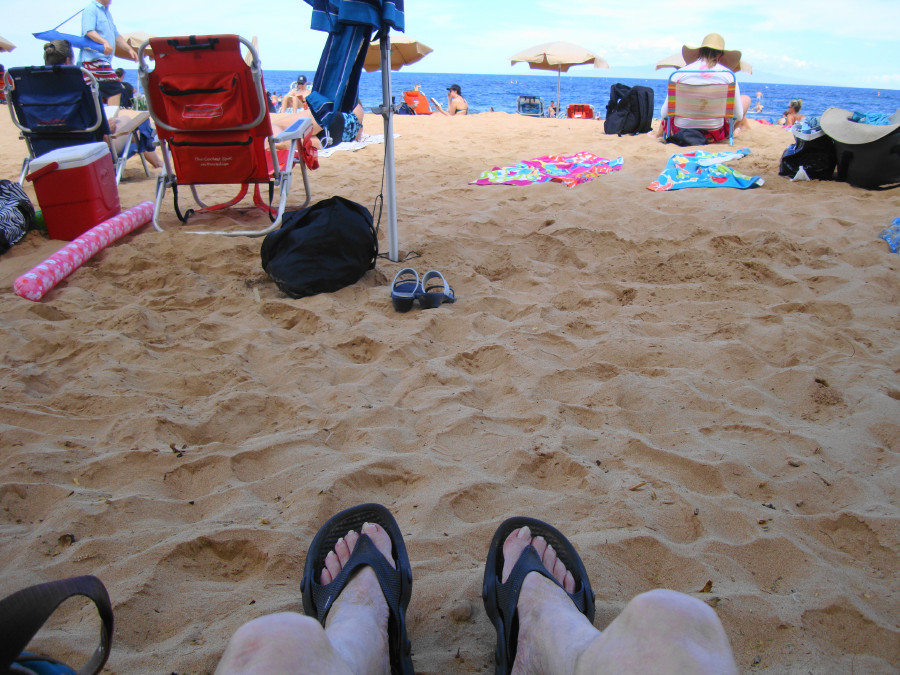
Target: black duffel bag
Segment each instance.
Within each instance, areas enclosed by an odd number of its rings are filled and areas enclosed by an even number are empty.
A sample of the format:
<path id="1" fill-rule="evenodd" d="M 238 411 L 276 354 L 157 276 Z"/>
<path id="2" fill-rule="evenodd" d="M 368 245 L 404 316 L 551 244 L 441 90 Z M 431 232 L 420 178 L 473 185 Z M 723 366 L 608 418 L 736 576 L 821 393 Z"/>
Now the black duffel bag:
<path id="1" fill-rule="evenodd" d="M 804 139 L 795 136 L 795 143 L 789 146 L 784 152 L 781 159 L 779 169 L 779 175 L 794 178 L 802 166 L 808 177 L 814 180 L 832 180 L 836 165 L 836 153 L 834 143 L 830 137 L 823 135 L 811 139 Z"/>
<path id="2" fill-rule="evenodd" d="M 304 209 L 285 213 L 281 228 L 268 234 L 263 241 L 261 249 L 262 267 L 283 292 L 295 298 L 336 291 L 357 281 L 370 269 L 374 269 L 378 252 L 377 231 L 373 224 L 373 217 L 365 206 L 335 195 Z"/>

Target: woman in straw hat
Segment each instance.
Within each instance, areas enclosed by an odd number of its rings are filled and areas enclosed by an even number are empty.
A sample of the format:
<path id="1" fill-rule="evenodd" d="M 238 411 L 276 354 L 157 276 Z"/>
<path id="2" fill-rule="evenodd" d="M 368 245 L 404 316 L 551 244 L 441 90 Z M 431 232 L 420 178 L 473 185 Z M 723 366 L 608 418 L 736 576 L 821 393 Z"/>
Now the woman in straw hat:
<path id="1" fill-rule="evenodd" d="M 675 75 L 674 80 L 689 84 L 730 83 L 734 72 L 740 69 L 741 52 L 737 50 L 726 50 L 724 38 L 715 32 L 706 36 L 700 46 L 683 45 L 682 55 L 686 64 L 681 70 L 686 71 L 705 71 L 701 73 L 685 72 L 683 76 Z M 676 116 L 673 120 L 672 134 L 683 128 L 700 129 L 707 137 L 709 142 L 718 142 L 728 139 L 728 122 L 724 119 L 690 119 Z M 740 94 L 739 84 L 735 83 L 735 102 L 734 115 L 736 132 L 748 124 L 743 113 L 750 108 L 750 97 Z M 668 121 L 668 101 L 666 97 L 661 108 L 661 124 L 655 136 L 660 137 L 664 135 Z"/>

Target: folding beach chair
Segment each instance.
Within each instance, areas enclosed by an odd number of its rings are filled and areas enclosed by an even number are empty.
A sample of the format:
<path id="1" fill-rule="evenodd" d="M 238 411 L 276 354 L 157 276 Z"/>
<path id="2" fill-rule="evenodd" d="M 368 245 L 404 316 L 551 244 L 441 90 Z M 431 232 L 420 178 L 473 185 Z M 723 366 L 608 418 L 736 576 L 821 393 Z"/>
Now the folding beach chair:
<path id="1" fill-rule="evenodd" d="M 19 179 L 21 185 L 35 157 L 59 148 L 101 141 L 109 134 L 109 125 L 99 98 L 97 81 L 90 72 L 73 65 L 15 67 L 8 70 L 3 84 L 9 101 L 9 110 L 13 123 L 20 131 L 28 150 Z M 115 145 L 111 150 L 116 171 L 116 183 L 120 179 L 127 156 L 130 136 L 127 136 L 117 152 Z"/>
<path id="2" fill-rule="evenodd" d="M 189 186 L 201 213 L 234 206 L 244 198 L 250 185 L 254 185 L 254 204 L 268 214 L 272 223 L 263 229 L 246 231 L 190 231 L 199 234 L 221 234 L 229 236 L 261 236 L 280 227 L 291 185 L 294 163 L 299 154 L 307 200 L 298 208 L 304 207 L 311 201 L 307 169 L 317 166 L 316 154 L 311 144 L 312 122 L 309 118 L 300 120 L 277 136 L 273 136 L 259 56 L 250 41 L 236 35 L 155 37 L 141 45 L 139 52 L 139 77 L 147 98 L 148 110 L 157 127 L 164 166 L 157 179 L 153 224 L 160 232 L 159 215 L 166 190 L 172 188 L 176 214 L 183 224 L 195 211 L 191 209 L 182 214 L 178 202 L 178 185 Z M 197 185 L 240 185 L 237 196 L 224 204 L 206 205 L 197 192 Z M 145 58 L 148 48 L 152 49 L 156 65 L 151 71 Z M 261 197 L 260 184 L 269 186 L 268 205 Z M 289 150 L 279 153 L 275 146 L 282 141 L 289 141 Z M 277 207 L 272 206 L 276 183 L 279 195 Z M 247 50 L 249 65 L 240 52 L 242 47 Z"/>
<path id="3" fill-rule="evenodd" d="M 726 76 L 730 78 L 729 83 L 709 83 L 699 84 L 676 81 L 675 77 L 682 77 L 687 74 L 709 75 L 709 71 L 676 70 L 669 78 L 667 94 L 668 98 L 667 111 L 666 140 L 670 136 L 674 117 L 679 117 L 697 120 L 712 119 L 726 119 L 729 125 L 729 145 L 733 145 L 734 117 L 736 83 L 733 73 L 715 71 L 716 76 Z"/>
<path id="4" fill-rule="evenodd" d="M 429 115 L 434 113 L 430 108 L 427 98 L 421 91 L 415 90 L 404 90 L 403 95 L 405 103 L 413 110 L 414 114 L 419 115 Z"/>
<path id="5" fill-rule="evenodd" d="M 592 106 L 588 104 L 568 104 L 566 116 L 571 119 L 594 119 L 594 110 Z"/>
<path id="6" fill-rule="evenodd" d="M 522 95 L 517 97 L 517 113 L 527 116 L 544 117 L 544 103 L 541 97 Z"/>

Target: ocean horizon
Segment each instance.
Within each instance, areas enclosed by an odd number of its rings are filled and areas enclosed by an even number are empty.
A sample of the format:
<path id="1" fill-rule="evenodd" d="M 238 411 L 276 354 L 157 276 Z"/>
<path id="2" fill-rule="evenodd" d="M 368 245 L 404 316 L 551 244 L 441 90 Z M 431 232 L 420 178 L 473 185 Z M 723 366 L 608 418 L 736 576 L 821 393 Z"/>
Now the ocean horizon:
<path id="1" fill-rule="evenodd" d="M 459 84 L 472 114 L 493 111 L 515 113 L 518 95 L 541 96 L 546 106 L 557 98 L 557 78 L 549 74 L 533 75 L 527 71 L 513 76 L 498 74 L 430 73 L 402 71 L 392 72 L 392 94 L 396 102 L 402 101 L 402 92 L 419 84 L 425 95 L 436 99 L 446 106 L 447 86 Z M 762 113 L 749 113 L 749 117 L 774 122 L 782 115 L 791 99 L 803 99 L 802 112 L 808 116 L 819 116 L 829 107 L 839 107 L 854 111 L 892 114 L 900 108 L 900 90 L 796 84 L 770 83 L 743 80 L 739 72 L 738 83 L 742 94 L 747 94 L 755 104 L 757 92 L 761 93 Z M 653 78 L 620 78 L 563 74 L 560 80 L 560 94 L 563 109 L 570 103 L 593 105 L 595 113 L 604 118 L 611 85 L 621 82 L 630 86 L 643 85 L 653 89 L 656 117 L 666 91 L 667 79 Z M 264 70 L 264 80 L 268 91 L 284 95 L 299 74 L 304 74 L 311 83 L 316 73 L 308 70 Z M 360 97 L 366 110 L 382 102 L 381 74 L 363 72 L 360 82 Z M 126 70 L 126 79 L 137 84 L 137 70 Z"/>

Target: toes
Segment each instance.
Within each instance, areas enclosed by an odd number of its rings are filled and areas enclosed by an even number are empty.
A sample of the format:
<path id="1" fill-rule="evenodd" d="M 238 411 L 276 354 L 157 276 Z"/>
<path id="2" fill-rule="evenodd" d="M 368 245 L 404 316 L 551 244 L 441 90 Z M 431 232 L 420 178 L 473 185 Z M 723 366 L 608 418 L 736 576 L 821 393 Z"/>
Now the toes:
<path id="1" fill-rule="evenodd" d="M 339 574 L 341 567 L 340 561 L 334 551 L 331 551 L 327 554 L 324 562 L 325 566 L 321 574 L 322 584 L 325 585 L 329 584 Z"/>
<path id="2" fill-rule="evenodd" d="M 346 537 L 339 538 L 336 543 L 333 551 L 336 555 L 339 561 L 341 567 L 343 567 L 349 559 L 351 551 L 350 541 L 351 535 L 356 535 L 352 531 L 347 533 Z M 352 544 L 355 545 L 355 540 Z"/>
<path id="3" fill-rule="evenodd" d="M 507 537 L 503 545 L 503 561 L 504 563 L 500 581 L 505 583 L 512 571 L 517 561 L 529 543 L 534 543 L 531 539 L 531 535 L 529 527 L 525 526 L 512 531 Z"/>
<path id="4" fill-rule="evenodd" d="M 340 573 L 343 568 L 348 562 L 360 538 L 360 534 L 353 530 L 349 530 L 345 536 L 340 538 L 335 542 L 334 549 L 327 554 L 324 561 L 324 567 L 320 575 L 320 584 L 325 585 L 330 584 Z M 383 554 L 391 565 L 396 567 L 392 554 L 392 543 L 388 534 L 381 526 L 373 523 L 365 523 L 359 530 L 366 534 Z"/>
<path id="5" fill-rule="evenodd" d="M 543 558 L 548 545 L 546 541 L 542 536 L 537 536 L 532 541 L 532 546 L 535 548 L 538 555 L 543 561 Z"/>
<path id="6" fill-rule="evenodd" d="M 396 567 L 392 551 L 392 543 L 389 535 L 386 530 L 378 524 L 372 523 L 364 523 L 360 531 L 364 533 L 372 540 L 376 547 L 385 557 L 392 567 Z"/>
<path id="7" fill-rule="evenodd" d="M 352 530 L 347 533 L 343 539 L 345 543 L 345 547 L 341 547 L 342 550 L 337 550 L 337 543 L 336 546 L 336 551 L 340 558 L 342 568 L 347 562 L 359 539 L 359 534 Z"/>
<path id="8" fill-rule="evenodd" d="M 570 594 L 574 593 L 576 584 L 573 576 L 570 571 L 566 571 L 564 579 L 561 582 L 565 590 Z"/>
<path id="9" fill-rule="evenodd" d="M 543 563 L 546 569 L 552 573 L 554 573 L 554 569 L 557 562 L 558 561 L 555 549 L 549 543 L 541 557 Z"/>

